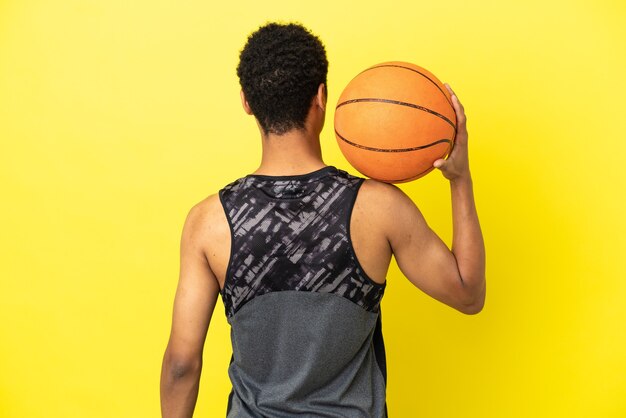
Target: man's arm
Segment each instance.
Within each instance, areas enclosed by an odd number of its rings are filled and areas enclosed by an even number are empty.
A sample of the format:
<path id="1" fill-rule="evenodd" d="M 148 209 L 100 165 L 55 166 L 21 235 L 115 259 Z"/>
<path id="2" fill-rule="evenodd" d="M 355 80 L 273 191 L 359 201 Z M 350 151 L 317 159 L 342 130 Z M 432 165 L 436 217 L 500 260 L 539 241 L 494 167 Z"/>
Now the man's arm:
<path id="1" fill-rule="evenodd" d="M 450 180 L 453 220 L 453 236 L 452 251 L 455 256 L 464 289 L 470 294 L 475 296 L 475 301 L 471 309 L 479 312 L 484 305 L 486 290 L 485 267 L 485 248 L 474 200 L 473 185 L 469 169 L 468 148 L 468 136 L 465 111 L 463 106 L 450 86 L 446 84 L 454 107 L 457 119 L 457 133 L 455 143 L 455 149 L 447 160 L 440 159 L 434 162 L 434 166 L 440 169 L 444 176 Z"/>
<path id="2" fill-rule="evenodd" d="M 485 249 L 474 200 L 472 181 L 469 169 L 468 152 L 468 136 L 466 126 L 466 119 L 463 107 L 450 87 L 446 84 L 451 96 L 457 117 L 457 132 L 454 149 L 447 160 L 441 159 L 434 162 L 434 166 L 440 170 L 446 178 L 450 180 L 453 223 L 453 242 L 451 251 L 435 233 L 429 228 L 420 212 L 411 199 L 398 188 L 388 191 L 391 198 L 390 209 L 394 208 L 394 221 L 389 228 L 390 232 L 388 239 L 395 257 L 401 270 L 412 283 L 433 297 L 466 314 L 474 314 L 480 312 L 484 306 L 486 290 L 485 267 Z"/>
<path id="3" fill-rule="evenodd" d="M 163 418 L 191 418 L 196 404 L 202 365 L 202 356 L 205 339 L 219 292 L 219 284 L 208 263 L 202 246 L 203 228 L 206 218 L 201 204 L 197 204 L 190 211 L 186 219 L 183 229 L 180 248 L 180 274 L 174 302 L 171 332 L 168 344 L 163 358 L 160 385 L 161 410 Z"/>

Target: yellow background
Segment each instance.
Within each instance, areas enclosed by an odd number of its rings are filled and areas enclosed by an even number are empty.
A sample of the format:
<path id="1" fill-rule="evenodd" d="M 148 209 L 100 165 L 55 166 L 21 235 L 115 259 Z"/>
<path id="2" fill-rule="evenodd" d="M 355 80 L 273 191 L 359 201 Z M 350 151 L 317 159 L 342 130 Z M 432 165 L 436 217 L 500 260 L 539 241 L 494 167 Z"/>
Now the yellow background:
<path id="1" fill-rule="evenodd" d="M 235 67 L 247 34 L 268 20 L 298 20 L 313 30 L 326 44 L 329 60 L 329 103 L 334 104 L 348 81 L 365 67 L 387 60 L 411 61 L 426 68 L 451 84 L 466 107 L 470 137 L 470 158 L 478 210 L 487 246 L 487 305 L 478 316 L 463 315 L 417 291 L 392 265 L 382 309 L 388 364 L 388 406 L 391 417 L 626 417 L 626 360 L 625 181 L 626 7 L 623 1 L 497 1 L 309 2 L 285 1 L 251 2 L 80 0 L 4 0 L 0 2 L 0 236 L 0 417 L 159 417 L 159 373 L 170 328 L 173 298 L 178 278 L 180 233 L 189 208 L 227 183 L 257 168 L 261 144 L 255 123 L 241 110 Z M 227 373 L 231 350 L 223 304 L 219 299 L 209 331 L 196 417 L 224 417 L 230 385 Z M 418 204 L 432 228 L 451 243 L 451 213 L 448 183 L 438 171 L 402 187 Z M 327 162 L 354 173 L 338 150 L 332 130 L 332 105 L 321 144 Z"/>

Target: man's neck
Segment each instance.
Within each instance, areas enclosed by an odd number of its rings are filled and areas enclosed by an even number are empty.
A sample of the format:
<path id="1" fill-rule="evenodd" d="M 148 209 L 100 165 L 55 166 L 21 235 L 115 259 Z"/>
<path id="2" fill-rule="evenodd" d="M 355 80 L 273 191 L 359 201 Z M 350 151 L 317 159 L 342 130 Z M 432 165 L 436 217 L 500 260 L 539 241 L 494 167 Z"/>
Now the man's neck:
<path id="1" fill-rule="evenodd" d="M 262 160 L 260 166 L 253 174 L 276 175 L 292 175 L 305 174 L 327 166 L 322 159 L 319 134 L 315 134 L 305 131 L 295 129 L 285 134 L 280 136 L 272 134 L 262 135 Z"/>

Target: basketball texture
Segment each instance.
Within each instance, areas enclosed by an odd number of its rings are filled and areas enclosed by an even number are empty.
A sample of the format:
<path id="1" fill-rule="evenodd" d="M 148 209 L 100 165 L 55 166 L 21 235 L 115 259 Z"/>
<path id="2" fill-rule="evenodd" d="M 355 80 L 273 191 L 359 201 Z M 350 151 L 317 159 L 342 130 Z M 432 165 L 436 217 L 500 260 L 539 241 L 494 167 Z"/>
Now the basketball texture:
<path id="1" fill-rule="evenodd" d="M 377 64 L 364 70 L 350 81 L 343 91 L 336 106 L 334 120 L 335 135 L 342 153 L 353 167 L 361 173 L 371 178 L 390 183 L 403 183 L 422 177 L 433 169 L 433 162 L 448 155 L 453 148 L 456 131 L 456 116 L 448 90 L 433 74 L 421 67 L 407 62 L 394 61 Z"/>

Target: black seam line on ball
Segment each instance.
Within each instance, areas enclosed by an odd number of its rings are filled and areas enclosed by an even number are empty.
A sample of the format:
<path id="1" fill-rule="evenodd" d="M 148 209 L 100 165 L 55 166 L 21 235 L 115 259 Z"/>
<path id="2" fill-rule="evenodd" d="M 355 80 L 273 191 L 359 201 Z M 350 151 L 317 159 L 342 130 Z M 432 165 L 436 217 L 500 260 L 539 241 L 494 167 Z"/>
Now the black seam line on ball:
<path id="1" fill-rule="evenodd" d="M 399 65 L 389 64 L 379 65 L 371 67 L 363 71 L 364 72 L 377 68 L 390 67 L 400 68 L 415 72 L 421 75 L 430 81 L 443 95 L 446 100 L 454 110 L 454 106 L 448 98 L 448 97 L 435 81 L 423 73 L 417 70 L 412 68 Z"/>
<path id="2" fill-rule="evenodd" d="M 388 99 L 376 98 L 361 98 L 359 99 L 354 99 L 348 100 L 338 104 L 335 109 L 337 109 L 342 106 L 353 103 L 366 102 L 379 102 L 392 104 L 404 106 L 413 108 L 427 112 L 439 117 L 444 120 L 453 127 L 456 133 L 456 128 L 453 122 L 445 116 L 435 111 L 425 107 L 418 105 L 410 103 Z"/>
<path id="3" fill-rule="evenodd" d="M 336 135 L 342 140 L 347 143 L 355 147 L 371 151 L 382 152 L 406 152 L 419 150 L 423 149 L 442 143 L 451 143 L 451 140 L 447 139 L 441 139 L 425 145 L 415 147 L 405 148 L 381 148 L 371 147 L 359 144 L 351 141 L 347 139 L 340 134 L 335 130 Z"/>

